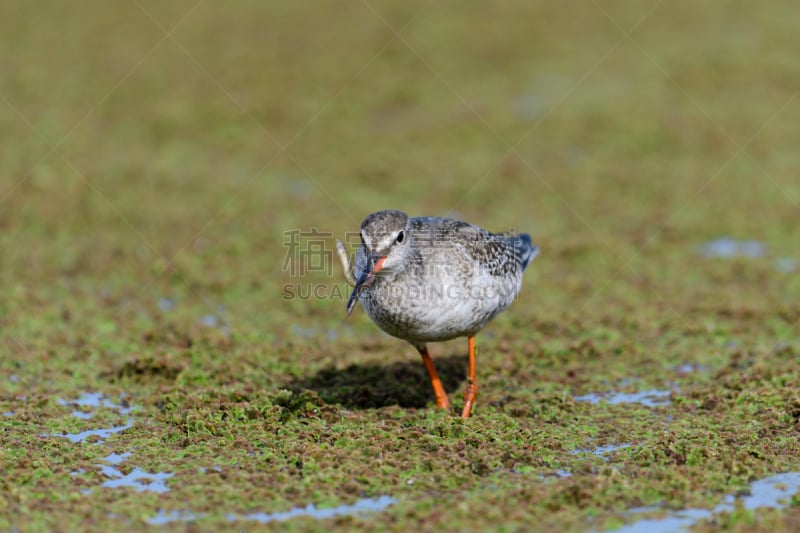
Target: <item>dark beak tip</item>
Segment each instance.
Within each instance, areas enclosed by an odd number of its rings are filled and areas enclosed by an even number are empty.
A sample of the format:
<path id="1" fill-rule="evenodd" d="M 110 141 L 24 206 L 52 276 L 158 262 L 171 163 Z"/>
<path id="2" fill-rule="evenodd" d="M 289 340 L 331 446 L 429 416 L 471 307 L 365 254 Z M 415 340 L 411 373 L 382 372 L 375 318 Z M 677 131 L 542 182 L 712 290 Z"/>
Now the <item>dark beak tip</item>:
<path id="1" fill-rule="evenodd" d="M 346 312 L 347 316 L 351 315 L 357 301 L 356 299 L 351 297 L 347 304 L 346 308 Z"/>
<path id="2" fill-rule="evenodd" d="M 358 301 L 358 294 L 360 290 L 360 284 L 357 284 L 354 288 L 349 298 L 346 306 L 346 310 L 347 316 L 350 316 Z"/>
<path id="3" fill-rule="evenodd" d="M 363 287 L 367 287 L 371 285 L 372 273 L 372 267 L 367 271 L 362 272 L 358 278 L 348 301 L 346 308 L 347 315 L 350 316 L 358 301 L 358 296 Z"/>

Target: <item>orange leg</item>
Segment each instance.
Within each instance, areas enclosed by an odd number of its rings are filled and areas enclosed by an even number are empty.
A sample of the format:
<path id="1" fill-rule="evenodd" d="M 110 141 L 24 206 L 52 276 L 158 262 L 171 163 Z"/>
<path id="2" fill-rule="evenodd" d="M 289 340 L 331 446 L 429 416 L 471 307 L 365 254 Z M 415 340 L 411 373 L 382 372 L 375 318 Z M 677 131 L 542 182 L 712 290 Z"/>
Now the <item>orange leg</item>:
<path id="1" fill-rule="evenodd" d="M 427 350 L 427 346 L 424 344 L 417 346 L 418 351 L 419 351 L 433 387 L 437 406 L 444 409 L 449 409 L 450 405 L 445 391 L 436 371 L 432 360 Z"/>
<path id="2" fill-rule="evenodd" d="M 462 418 L 469 418 L 473 406 L 477 398 L 478 390 L 476 375 L 475 342 L 474 336 L 468 336 L 469 360 L 469 371 L 467 388 L 464 393 L 464 397 L 465 401 L 462 413 Z"/>

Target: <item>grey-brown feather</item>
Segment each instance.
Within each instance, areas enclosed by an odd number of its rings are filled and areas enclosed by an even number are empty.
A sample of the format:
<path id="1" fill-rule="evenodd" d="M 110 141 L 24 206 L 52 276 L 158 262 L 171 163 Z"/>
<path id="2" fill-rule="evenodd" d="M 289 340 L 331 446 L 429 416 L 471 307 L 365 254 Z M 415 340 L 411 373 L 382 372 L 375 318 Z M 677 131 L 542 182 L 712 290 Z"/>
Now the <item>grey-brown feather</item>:
<path id="1" fill-rule="evenodd" d="M 400 265 L 380 271 L 370 286 L 361 288 L 358 298 L 368 315 L 383 331 L 418 345 L 425 342 L 445 340 L 475 334 L 515 299 L 520 289 L 524 269 L 538 252 L 527 235 L 494 234 L 480 227 L 450 218 L 432 217 L 409 218 L 401 211 L 382 211 L 369 215 L 361 225 L 362 239 L 367 239 L 358 250 L 355 262 L 356 278 L 361 270 L 370 268 L 370 253 L 392 253 L 391 246 L 383 250 L 368 250 L 368 243 L 386 242 L 386 238 L 402 230 L 410 234 Z"/>

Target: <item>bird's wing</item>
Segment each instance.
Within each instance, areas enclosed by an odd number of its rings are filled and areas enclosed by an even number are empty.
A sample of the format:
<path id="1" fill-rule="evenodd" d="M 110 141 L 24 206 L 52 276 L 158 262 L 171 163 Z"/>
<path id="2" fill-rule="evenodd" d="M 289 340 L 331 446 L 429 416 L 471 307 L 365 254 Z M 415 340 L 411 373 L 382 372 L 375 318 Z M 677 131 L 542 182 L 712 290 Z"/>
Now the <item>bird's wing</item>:
<path id="1" fill-rule="evenodd" d="M 446 249 L 454 250 L 474 260 L 491 274 L 501 276 L 513 271 L 524 269 L 528 255 L 526 249 L 530 242 L 529 238 L 525 241 L 525 236 L 510 234 L 494 234 L 478 226 L 454 219 L 433 217 L 419 217 L 411 220 L 412 235 L 422 251 L 428 250 L 427 256 L 431 257 Z"/>

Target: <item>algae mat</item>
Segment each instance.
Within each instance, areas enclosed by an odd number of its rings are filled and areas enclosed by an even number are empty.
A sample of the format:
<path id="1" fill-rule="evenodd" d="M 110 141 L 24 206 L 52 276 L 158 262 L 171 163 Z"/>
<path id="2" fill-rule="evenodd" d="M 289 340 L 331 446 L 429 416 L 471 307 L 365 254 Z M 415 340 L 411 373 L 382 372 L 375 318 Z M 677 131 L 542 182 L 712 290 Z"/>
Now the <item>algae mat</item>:
<path id="1" fill-rule="evenodd" d="M 313 3 L 91 2 L 4 2 L 0 10 L 0 287 L 0 529 L 21 531 L 179 529 L 606 531 L 619 528 L 774 531 L 798 529 L 799 420 L 800 168 L 800 62 L 795 51 L 797 6 L 788 1 L 751 5 L 725 1 L 534 3 L 394 2 Z M 333 238 L 353 238 L 363 215 L 386 207 L 417 215 L 451 215 L 494 229 L 528 231 L 543 252 L 529 268 L 520 298 L 478 336 L 480 397 L 472 419 L 458 419 L 467 366 L 464 341 L 431 345 L 432 354 L 453 402 L 452 414 L 436 410 L 423 367 L 412 347 L 384 335 L 359 311 L 345 318 L 347 288 L 333 254 Z"/>

